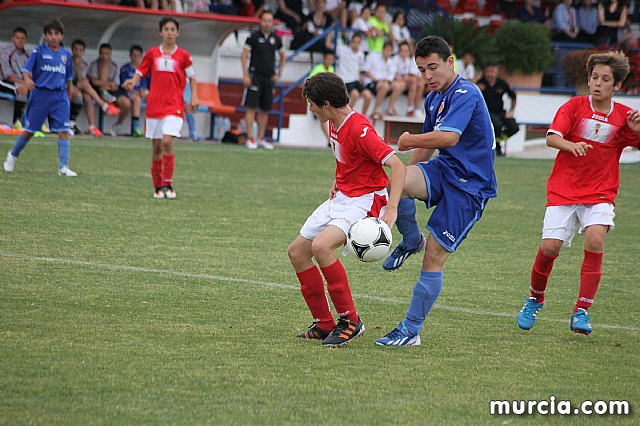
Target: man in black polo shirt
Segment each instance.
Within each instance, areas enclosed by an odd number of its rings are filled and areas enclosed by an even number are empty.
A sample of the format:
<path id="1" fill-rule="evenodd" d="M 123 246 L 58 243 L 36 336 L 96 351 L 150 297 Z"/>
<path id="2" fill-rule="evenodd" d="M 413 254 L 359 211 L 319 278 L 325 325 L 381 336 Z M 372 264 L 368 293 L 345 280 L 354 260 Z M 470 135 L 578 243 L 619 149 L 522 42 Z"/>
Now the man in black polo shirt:
<path id="1" fill-rule="evenodd" d="M 246 109 L 245 119 L 247 128 L 247 139 L 246 146 L 250 149 L 255 149 L 259 146 L 268 149 L 273 149 L 273 145 L 266 141 L 264 136 L 267 123 L 268 113 L 271 108 L 273 97 L 273 86 L 282 76 L 284 69 L 286 57 L 281 40 L 273 31 L 273 13 L 265 10 L 261 15 L 260 29 L 253 32 L 247 40 L 242 54 L 243 82 L 245 87 L 244 102 Z M 258 128 L 258 135 L 253 134 L 253 126 L 257 108 L 261 109 L 257 116 Z M 279 69 L 277 75 L 275 71 L 275 56 L 278 51 L 280 55 Z M 251 55 L 249 66 L 247 68 L 247 61 Z"/>
<path id="2" fill-rule="evenodd" d="M 495 64 L 487 64 L 484 68 L 483 76 L 477 83 L 482 93 L 488 108 L 494 129 L 496 140 L 496 151 L 499 156 L 503 155 L 500 142 L 504 141 L 519 131 L 519 127 L 513 116 L 516 104 L 516 94 L 510 87 L 506 81 L 498 77 L 498 66 Z M 503 95 L 506 93 L 511 99 L 511 106 L 509 111 L 504 111 Z"/>

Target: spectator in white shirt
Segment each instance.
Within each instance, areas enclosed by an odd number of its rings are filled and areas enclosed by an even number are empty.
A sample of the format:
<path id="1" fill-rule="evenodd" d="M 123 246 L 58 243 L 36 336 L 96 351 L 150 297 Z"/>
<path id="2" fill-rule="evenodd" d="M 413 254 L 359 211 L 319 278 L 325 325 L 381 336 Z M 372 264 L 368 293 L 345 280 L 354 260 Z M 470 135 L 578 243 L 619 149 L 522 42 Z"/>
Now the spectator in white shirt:
<path id="1" fill-rule="evenodd" d="M 369 54 L 365 63 L 365 80 L 366 86 L 370 91 L 376 95 L 374 111 L 371 117 L 374 121 L 383 117 L 382 108 L 382 104 L 390 90 L 392 82 L 395 76 L 395 63 L 391 56 L 393 50 L 392 41 L 384 42 L 382 55 L 377 55 Z"/>
<path id="2" fill-rule="evenodd" d="M 413 44 L 413 40 L 411 36 L 410 32 L 406 24 L 406 18 L 404 12 L 398 10 L 393 16 L 391 27 L 391 31 L 394 44 L 394 55 L 398 52 L 399 45 L 403 42 L 407 42 L 412 49 Z"/>
<path id="3" fill-rule="evenodd" d="M 471 51 L 466 50 L 462 54 L 460 58 L 456 61 L 455 69 L 460 76 L 474 83 L 477 81 L 474 63 L 475 57 Z"/>
<path id="4" fill-rule="evenodd" d="M 387 111 L 388 115 L 397 115 L 395 108 L 396 101 L 402 93 L 407 92 L 407 115 L 412 116 L 415 109 L 416 94 L 418 79 L 414 71 L 416 64 L 411 54 L 410 45 L 405 41 L 399 44 L 398 54 L 393 57 L 395 64 L 395 76 L 391 88 L 391 95 Z"/>
<path id="5" fill-rule="evenodd" d="M 361 10 L 360 14 L 353 22 L 351 27 L 354 31 L 362 33 L 363 35 L 362 41 L 360 49 L 365 55 L 368 51 L 368 37 L 372 35 L 373 31 L 372 27 L 369 23 L 369 19 L 371 18 L 371 10 L 369 6 L 363 6 Z"/>
<path id="6" fill-rule="evenodd" d="M 361 48 L 363 37 L 360 32 L 354 32 L 348 47 L 339 40 L 337 51 L 338 58 L 336 72 L 344 81 L 350 98 L 349 107 L 353 109 L 361 95 L 363 99 L 363 115 L 368 111 L 372 97 L 371 91 L 363 86 L 361 82 L 361 75 L 364 69 L 365 58 Z"/>

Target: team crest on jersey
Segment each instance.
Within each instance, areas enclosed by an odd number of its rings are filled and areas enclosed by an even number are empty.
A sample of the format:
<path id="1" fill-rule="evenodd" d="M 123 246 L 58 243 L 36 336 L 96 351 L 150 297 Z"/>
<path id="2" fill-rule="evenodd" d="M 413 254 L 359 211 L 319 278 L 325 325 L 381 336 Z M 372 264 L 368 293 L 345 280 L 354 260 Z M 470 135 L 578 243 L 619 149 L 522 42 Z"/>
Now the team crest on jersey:
<path id="1" fill-rule="evenodd" d="M 444 110 L 445 105 L 445 101 L 444 98 L 441 104 L 438 109 L 438 114 L 442 113 L 443 109 Z"/>
<path id="2" fill-rule="evenodd" d="M 616 127 L 610 124 L 591 119 L 584 119 L 580 131 L 581 137 L 586 140 L 597 143 L 606 144 L 614 137 Z"/>
<path id="3" fill-rule="evenodd" d="M 275 45 L 275 39 L 272 35 L 269 39 L 269 43 L 272 45 Z"/>
<path id="4" fill-rule="evenodd" d="M 62 63 L 66 65 L 67 61 L 67 58 L 64 54 L 61 58 Z"/>

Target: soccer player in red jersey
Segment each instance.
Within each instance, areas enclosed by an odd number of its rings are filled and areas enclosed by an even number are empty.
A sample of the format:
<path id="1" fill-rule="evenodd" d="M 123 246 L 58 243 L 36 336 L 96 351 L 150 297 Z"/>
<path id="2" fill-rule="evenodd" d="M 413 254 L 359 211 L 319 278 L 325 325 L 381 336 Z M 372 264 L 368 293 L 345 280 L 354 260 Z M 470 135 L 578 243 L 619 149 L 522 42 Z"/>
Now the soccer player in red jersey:
<path id="1" fill-rule="evenodd" d="M 162 44 L 148 50 L 134 76 L 122 85 L 125 90 L 132 90 L 146 75 L 153 74 L 151 87 L 147 99 L 145 137 L 152 139 L 153 144 L 151 173 L 155 190 L 153 197 L 157 199 L 167 198 L 172 199 L 176 198 L 176 194 L 172 187 L 174 167 L 173 137 L 179 137 L 182 129 L 184 112 L 184 102 L 183 95 L 186 85 L 186 80 L 189 79 L 191 94 L 190 105 L 194 108 L 198 107 L 197 90 L 197 84 L 190 54 L 185 50 L 177 46 L 176 41 L 179 36 L 179 24 L 177 20 L 165 16 L 159 23 L 160 33 L 162 37 Z"/>
<path id="2" fill-rule="evenodd" d="M 322 339 L 325 347 L 340 346 L 364 333 L 364 325 L 356 311 L 346 273 L 343 266 L 334 253 L 338 247 L 345 245 L 348 232 L 352 224 L 367 216 L 379 217 L 391 227 L 396 221 L 398 204 L 402 192 L 406 171 L 404 164 L 395 154 L 394 150 L 384 143 L 366 117 L 350 108 L 348 95 L 343 80 L 333 73 L 320 73 L 306 80 L 303 89 L 303 97 L 308 101 L 311 110 L 321 122 L 329 122 L 330 143 L 336 159 L 336 176 L 329 193 L 329 199 L 319 206 L 305 222 L 298 237 L 288 247 L 288 255 L 301 285 L 301 292 L 315 320 L 308 330 L 298 336 L 308 339 Z M 327 283 L 327 289 L 339 317 L 338 324 L 334 320 L 324 291 L 324 279 Z M 387 177 L 383 165 L 391 168 L 391 180 Z M 314 258 L 320 269 L 315 265 Z"/>
<path id="3" fill-rule="evenodd" d="M 547 206 L 543 225 L 542 242 L 532 268 L 530 296 L 516 319 L 520 328 L 527 330 L 533 327 L 538 311 L 543 307 L 546 286 L 555 260 L 558 256 L 562 246 L 569 246 L 576 231 L 584 235 L 584 259 L 581 267 L 579 292 L 570 324 L 571 331 L 588 335 L 592 330 L 587 310 L 593 303 L 602 275 L 602 263 L 605 237 L 614 226 L 614 203 L 619 185 L 619 160 L 623 149 L 628 146 L 640 147 L 640 113 L 612 100 L 615 91 L 619 90 L 629 71 L 628 59 L 621 53 L 610 52 L 590 55 L 587 64 L 589 96 L 575 97 L 560 107 L 547 133 L 546 144 L 559 150 L 547 186 Z"/>

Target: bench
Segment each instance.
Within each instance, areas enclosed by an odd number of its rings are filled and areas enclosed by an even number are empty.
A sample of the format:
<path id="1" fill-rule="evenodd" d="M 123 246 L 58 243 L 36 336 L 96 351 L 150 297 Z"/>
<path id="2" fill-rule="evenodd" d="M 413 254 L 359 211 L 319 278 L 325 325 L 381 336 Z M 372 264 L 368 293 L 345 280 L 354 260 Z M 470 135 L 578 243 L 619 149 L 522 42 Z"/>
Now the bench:
<path id="1" fill-rule="evenodd" d="M 375 121 L 382 121 L 384 126 L 383 137 L 384 141 L 388 144 L 397 144 L 398 138 L 405 132 L 414 133 L 422 133 L 424 120 L 422 118 L 416 117 L 397 116 L 385 115 L 381 119 Z"/>
<path id="2" fill-rule="evenodd" d="M 216 115 L 222 115 L 229 116 L 236 112 L 236 107 L 223 104 L 221 100 L 217 83 L 212 83 L 198 82 L 198 99 L 199 103 L 198 112 L 206 112 L 210 113 L 210 128 L 209 139 L 214 139 L 215 129 L 215 119 Z"/>

